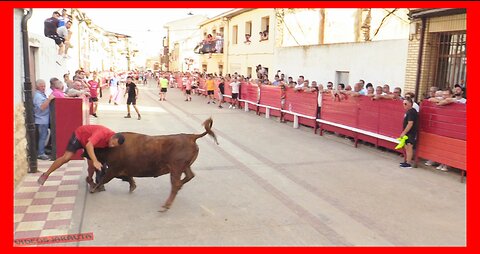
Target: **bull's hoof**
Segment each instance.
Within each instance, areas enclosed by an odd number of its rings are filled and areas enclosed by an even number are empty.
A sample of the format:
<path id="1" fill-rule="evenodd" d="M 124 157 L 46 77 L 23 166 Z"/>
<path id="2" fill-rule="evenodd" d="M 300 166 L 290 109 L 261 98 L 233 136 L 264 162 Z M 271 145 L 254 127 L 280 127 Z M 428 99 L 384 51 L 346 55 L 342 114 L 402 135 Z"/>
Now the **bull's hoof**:
<path id="1" fill-rule="evenodd" d="M 165 212 L 169 210 L 169 207 L 163 206 L 162 207 L 158 212 Z"/>
<path id="2" fill-rule="evenodd" d="M 136 185 L 131 185 L 129 191 L 131 193 L 136 189 Z"/>

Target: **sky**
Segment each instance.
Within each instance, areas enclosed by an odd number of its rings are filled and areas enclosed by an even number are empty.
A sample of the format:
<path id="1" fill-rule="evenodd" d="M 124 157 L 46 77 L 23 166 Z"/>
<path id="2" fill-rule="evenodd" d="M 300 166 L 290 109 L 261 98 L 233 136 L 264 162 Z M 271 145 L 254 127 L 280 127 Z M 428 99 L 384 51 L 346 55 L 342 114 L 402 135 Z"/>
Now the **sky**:
<path id="1" fill-rule="evenodd" d="M 147 55 L 160 55 L 162 44 L 162 39 L 166 34 L 166 30 L 163 28 L 166 23 L 176 20 L 188 17 L 188 12 L 197 15 L 204 15 L 211 18 L 232 9 L 218 8 L 210 8 L 206 9 L 194 8 L 186 8 L 182 9 L 178 8 L 158 9 L 136 9 L 132 8 L 114 9 L 96 9 L 82 8 L 81 10 L 91 19 L 93 23 L 108 31 L 130 35 L 135 41 L 140 49 Z"/>

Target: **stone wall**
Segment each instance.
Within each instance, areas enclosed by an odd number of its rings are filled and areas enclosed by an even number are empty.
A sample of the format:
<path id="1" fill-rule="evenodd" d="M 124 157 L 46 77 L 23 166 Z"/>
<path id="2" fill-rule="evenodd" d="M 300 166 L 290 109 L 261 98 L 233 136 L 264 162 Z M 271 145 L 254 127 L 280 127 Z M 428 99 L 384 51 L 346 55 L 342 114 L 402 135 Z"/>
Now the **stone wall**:
<path id="1" fill-rule="evenodd" d="M 20 103 L 15 107 L 14 112 L 14 173 L 14 186 L 16 187 L 20 180 L 25 176 L 28 171 L 27 150 L 27 144 L 25 123 L 24 110 L 24 106 Z"/>

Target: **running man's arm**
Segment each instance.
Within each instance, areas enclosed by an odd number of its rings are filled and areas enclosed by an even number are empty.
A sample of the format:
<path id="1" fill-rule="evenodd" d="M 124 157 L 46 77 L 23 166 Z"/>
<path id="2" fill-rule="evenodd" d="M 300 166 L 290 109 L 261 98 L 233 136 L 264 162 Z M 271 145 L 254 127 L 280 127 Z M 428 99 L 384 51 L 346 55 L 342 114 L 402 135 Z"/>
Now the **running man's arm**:
<path id="1" fill-rule="evenodd" d="M 101 170 L 102 165 L 98 160 L 94 152 L 94 145 L 89 141 L 86 145 L 86 147 L 85 147 L 89 156 L 92 161 L 95 168 L 99 170 Z"/>

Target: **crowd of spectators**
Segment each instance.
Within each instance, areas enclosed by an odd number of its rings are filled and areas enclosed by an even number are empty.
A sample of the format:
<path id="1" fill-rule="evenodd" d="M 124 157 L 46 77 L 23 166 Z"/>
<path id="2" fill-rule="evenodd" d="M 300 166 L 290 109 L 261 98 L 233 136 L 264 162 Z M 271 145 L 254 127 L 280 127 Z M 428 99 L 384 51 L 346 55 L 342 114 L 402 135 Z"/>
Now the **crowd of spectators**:
<path id="1" fill-rule="evenodd" d="M 277 71 L 272 82 L 268 78 L 268 69 L 260 64 L 256 66 L 257 79 L 248 76 L 240 75 L 236 72 L 232 74 L 221 75 L 196 72 L 187 74 L 193 76 L 197 83 L 200 78 L 211 77 L 208 79 L 216 79 L 225 86 L 233 83 L 237 89 L 242 82 L 250 82 L 259 86 L 266 85 L 276 86 L 280 87 L 282 91 L 281 99 L 282 110 L 284 106 L 286 95 L 285 91 L 287 87 L 292 89 L 297 92 L 318 93 L 318 104 L 317 117 L 320 117 L 322 102 L 323 97 L 328 96 L 334 100 L 341 101 L 353 97 L 364 96 L 369 97 L 373 100 L 396 100 L 405 102 L 407 99 L 411 106 L 418 113 L 420 108 L 416 101 L 418 101 L 415 93 L 411 91 L 407 91 L 402 94 L 402 89 L 398 86 L 391 89 L 390 85 L 386 84 L 374 86 L 372 83 L 366 83 L 362 78 L 352 85 L 340 83 L 335 86 L 332 81 L 328 81 L 326 86 L 314 80 L 306 79 L 304 75 L 299 75 L 295 82 L 292 76 L 287 76 L 280 70 Z M 454 103 L 466 103 L 465 89 L 465 85 L 456 84 L 452 89 L 447 87 L 441 90 L 435 86 L 430 87 L 428 94 L 422 98 L 439 105 L 446 105 Z M 447 165 L 440 164 L 437 169 L 444 171 L 448 170 Z M 235 108 L 238 101 L 236 99 L 235 104 L 231 103 L 230 108 Z M 435 165 L 435 162 L 427 161 L 425 165 Z M 219 90 L 220 97 L 223 98 L 223 92 Z M 210 98 L 209 103 L 214 99 Z M 238 100 L 238 93 L 236 96 Z"/>

